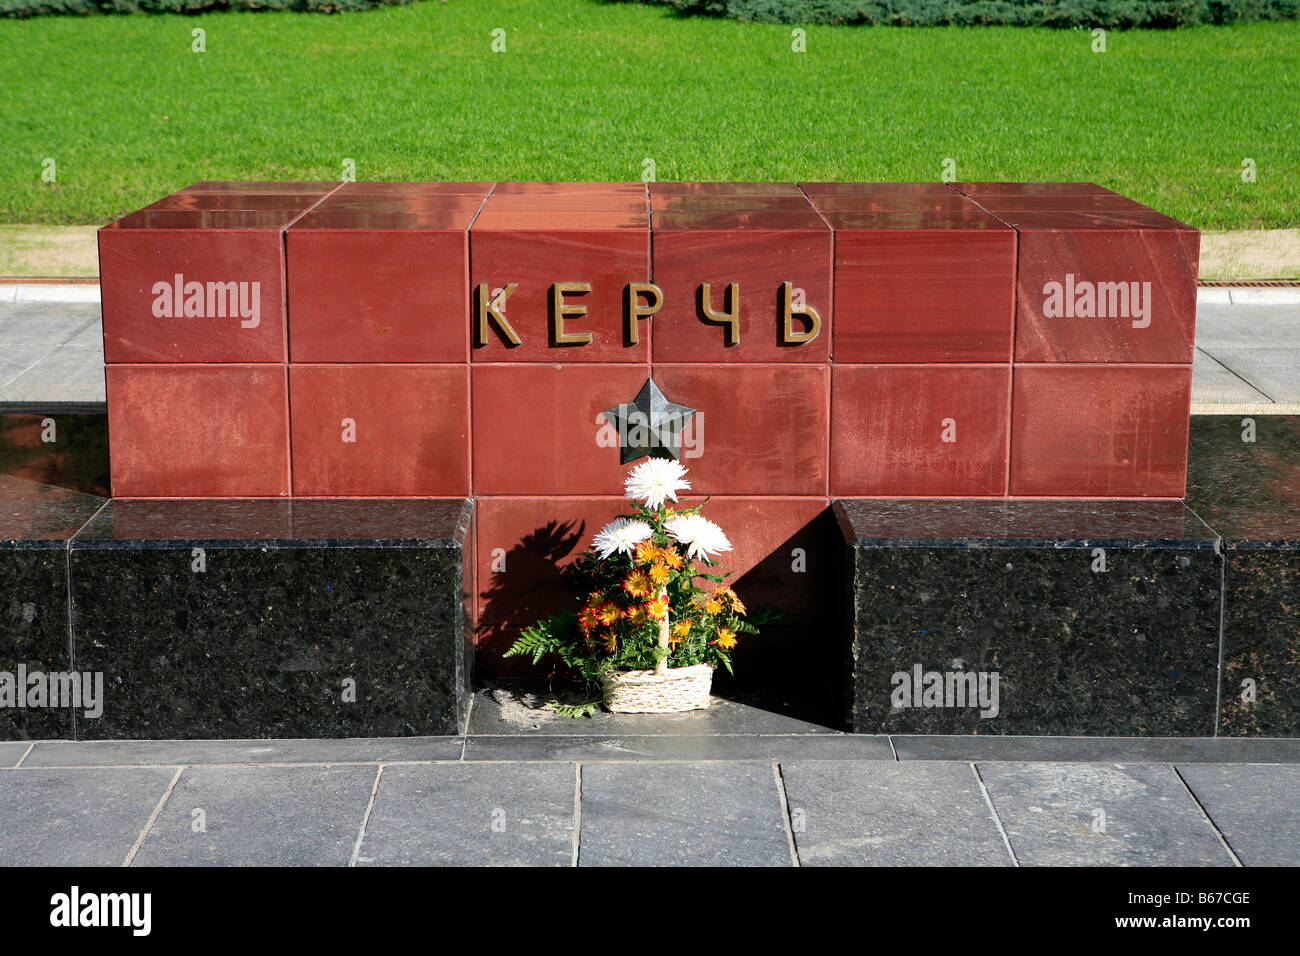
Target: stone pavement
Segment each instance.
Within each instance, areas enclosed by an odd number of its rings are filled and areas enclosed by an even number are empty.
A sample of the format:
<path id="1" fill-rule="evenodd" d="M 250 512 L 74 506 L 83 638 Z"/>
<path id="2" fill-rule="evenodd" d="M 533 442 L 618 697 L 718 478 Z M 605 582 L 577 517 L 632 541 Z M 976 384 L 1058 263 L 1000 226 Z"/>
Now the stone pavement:
<path id="1" fill-rule="evenodd" d="M 478 693 L 467 737 L 346 740 L 0 742 L 0 861 L 10 865 L 621 865 L 1106 865 L 1268 866 L 1300 864 L 1300 740 L 852 736 L 725 700 L 698 714 L 568 720 L 544 711 L 534 695 L 489 690 Z"/>
<path id="2" fill-rule="evenodd" d="M 1300 289 L 1215 289 L 1201 289 L 1198 303 L 1196 352 L 1193 369 L 1193 413 L 1294 414 L 1300 411 Z M 50 406 L 105 403 L 102 344 L 96 286 L 0 285 L 0 404 L 35 403 Z"/>

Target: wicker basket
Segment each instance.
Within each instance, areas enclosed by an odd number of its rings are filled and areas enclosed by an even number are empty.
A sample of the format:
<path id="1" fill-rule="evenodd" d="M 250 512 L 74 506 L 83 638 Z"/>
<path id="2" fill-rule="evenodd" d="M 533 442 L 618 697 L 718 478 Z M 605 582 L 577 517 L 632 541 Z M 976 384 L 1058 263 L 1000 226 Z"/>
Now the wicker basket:
<path id="1" fill-rule="evenodd" d="M 708 663 L 669 669 L 666 675 L 660 675 L 651 670 L 634 670 L 602 675 L 601 680 L 604 706 L 613 713 L 677 713 L 708 707 L 713 669 Z"/>

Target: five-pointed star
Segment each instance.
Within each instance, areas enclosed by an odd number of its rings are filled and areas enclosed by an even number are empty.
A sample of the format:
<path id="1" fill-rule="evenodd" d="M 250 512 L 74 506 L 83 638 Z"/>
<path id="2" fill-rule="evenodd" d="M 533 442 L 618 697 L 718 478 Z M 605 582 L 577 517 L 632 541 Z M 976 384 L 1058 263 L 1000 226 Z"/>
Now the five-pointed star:
<path id="1" fill-rule="evenodd" d="M 603 412 L 607 422 L 618 432 L 622 465 L 644 456 L 676 459 L 680 459 L 682 432 L 697 410 L 669 401 L 652 379 L 648 379 L 633 402 L 621 404 Z"/>

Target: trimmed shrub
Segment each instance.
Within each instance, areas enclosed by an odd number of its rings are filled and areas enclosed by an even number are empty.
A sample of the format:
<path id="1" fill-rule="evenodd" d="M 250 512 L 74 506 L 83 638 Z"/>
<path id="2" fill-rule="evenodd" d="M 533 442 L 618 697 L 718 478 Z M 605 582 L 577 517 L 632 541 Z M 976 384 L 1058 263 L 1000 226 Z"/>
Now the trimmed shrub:
<path id="1" fill-rule="evenodd" d="M 102 13 L 195 13 L 219 10 L 285 10 L 333 13 L 365 10 L 388 5 L 404 5 L 411 0 L 0 0 L 0 17 L 23 18 L 44 15 L 88 15 Z"/>
<path id="2" fill-rule="evenodd" d="M 1143 27 L 1166 28 L 1206 24 L 1223 24 L 1263 20 L 1295 19 L 1300 12 L 1300 0 L 647 0 L 673 7 L 683 14 L 716 16 L 751 21 L 778 23 L 894 25 L 1003 25 L 1122 28 Z"/>

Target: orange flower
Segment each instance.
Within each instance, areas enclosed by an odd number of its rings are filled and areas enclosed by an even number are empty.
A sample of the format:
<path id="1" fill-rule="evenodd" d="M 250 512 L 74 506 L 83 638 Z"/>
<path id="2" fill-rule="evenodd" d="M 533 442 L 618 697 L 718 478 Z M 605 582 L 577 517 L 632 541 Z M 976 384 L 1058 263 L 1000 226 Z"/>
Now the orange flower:
<path id="1" fill-rule="evenodd" d="M 663 562 L 670 568 L 675 570 L 683 567 L 685 562 L 681 554 L 674 547 L 666 547 L 661 550 L 660 557 Z"/>
<path id="2" fill-rule="evenodd" d="M 693 623 L 687 619 L 676 622 L 673 626 L 673 636 L 678 640 L 680 640 L 689 634 Z"/>
<path id="3" fill-rule="evenodd" d="M 648 619 L 647 609 L 645 605 L 637 605 L 628 609 L 626 613 L 627 617 L 634 626 L 640 626 L 645 624 Z"/>
<path id="4" fill-rule="evenodd" d="M 645 604 L 646 612 L 650 618 L 660 621 L 664 620 L 667 616 L 669 609 L 669 603 L 667 597 L 657 597 Z"/>
<path id="5" fill-rule="evenodd" d="M 605 600 L 599 607 L 599 619 L 601 623 L 607 626 L 611 625 L 617 621 L 622 615 L 621 609 L 612 601 Z"/>
<path id="6" fill-rule="evenodd" d="M 635 550 L 635 561 L 639 564 L 649 564 L 657 560 L 659 555 L 659 548 L 652 543 L 649 539 L 638 543 Z"/>
<path id="7" fill-rule="evenodd" d="M 649 576 L 654 584 L 661 587 L 667 583 L 671 576 L 671 571 L 665 564 L 655 564 L 649 570 Z"/>
<path id="8" fill-rule="evenodd" d="M 615 635 L 611 630 L 602 635 L 604 649 L 607 653 L 614 654 L 617 650 L 617 639 Z"/>
<path id="9" fill-rule="evenodd" d="M 654 589 L 649 575 L 643 570 L 638 569 L 629 574 L 622 586 L 625 591 L 633 597 L 648 597 Z"/>
<path id="10" fill-rule="evenodd" d="M 711 615 L 715 615 L 721 612 L 723 608 L 722 602 L 715 597 L 709 597 L 704 601 L 703 606 L 705 612 Z"/>
<path id="11" fill-rule="evenodd" d="M 717 633 L 717 637 L 713 643 L 721 649 L 726 650 L 734 647 L 737 642 L 736 636 L 732 630 L 728 628 L 720 628 Z"/>
<path id="12" fill-rule="evenodd" d="M 579 622 L 585 634 L 596 628 L 601 622 L 599 608 L 589 605 L 582 609 L 579 615 Z"/>

